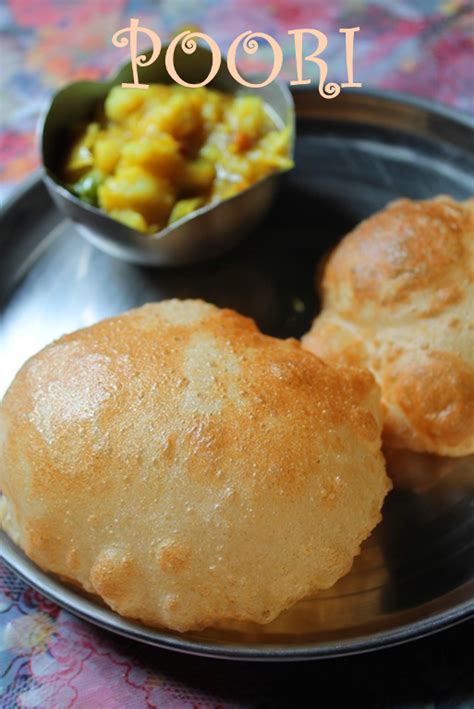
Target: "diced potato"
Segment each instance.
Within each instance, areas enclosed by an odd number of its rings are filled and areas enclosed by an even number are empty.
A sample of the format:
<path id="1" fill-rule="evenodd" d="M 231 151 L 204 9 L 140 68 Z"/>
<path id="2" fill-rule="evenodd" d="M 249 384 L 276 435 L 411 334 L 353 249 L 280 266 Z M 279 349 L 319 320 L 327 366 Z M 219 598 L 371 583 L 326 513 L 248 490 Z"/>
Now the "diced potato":
<path id="1" fill-rule="evenodd" d="M 67 177 L 68 181 L 73 181 L 79 177 L 86 170 L 94 166 L 93 146 L 100 129 L 98 124 L 94 122 L 88 125 L 81 137 L 74 145 L 70 153 L 66 166 Z"/>
<path id="2" fill-rule="evenodd" d="M 289 125 L 281 131 L 276 130 L 272 130 L 262 137 L 259 145 L 261 153 L 264 157 L 268 167 L 276 169 L 286 169 L 292 166 L 292 162 L 289 156 L 289 152 L 291 136 Z"/>
<path id="3" fill-rule="evenodd" d="M 186 193 L 207 192 L 211 187 L 214 180 L 216 171 L 213 163 L 203 158 L 200 158 L 193 162 L 186 163 L 181 177 L 182 181 L 182 188 Z"/>
<path id="4" fill-rule="evenodd" d="M 117 165 L 121 156 L 122 147 L 118 139 L 111 137 L 99 137 L 96 142 L 93 149 L 93 154 L 96 166 L 103 172 L 109 174 L 113 172 Z"/>
<path id="5" fill-rule="evenodd" d="M 153 224 L 165 225 L 175 201 L 174 192 L 169 182 L 163 178 L 152 175 L 138 166 L 128 166 L 120 169 L 114 176 L 108 177 L 98 189 L 99 205 L 109 213 L 115 210 L 132 210 L 141 214 L 149 226 Z"/>
<path id="6" fill-rule="evenodd" d="M 132 141 L 123 146 L 121 166 L 138 165 L 155 174 L 160 174 L 167 177 L 171 177 L 175 175 L 177 171 L 183 169 L 183 159 L 180 153 L 180 147 L 178 142 L 170 135 L 166 133 L 161 133 L 152 138 L 147 136 L 140 139 Z"/>
<path id="7" fill-rule="evenodd" d="M 128 209 L 123 210 L 113 210 L 110 212 L 110 216 L 135 230 L 145 232 L 149 229 L 143 216 L 139 213 L 135 211 Z"/>
<path id="8" fill-rule="evenodd" d="M 269 119 L 266 113 L 264 104 L 259 96 L 251 95 L 237 97 L 227 112 L 227 120 L 232 131 L 245 134 L 250 142 L 258 140 L 265 132 L 268 127 Z"/>
<path id="9" fill-rule="evenodd" d="M 124 120 L 135 110 L 142 106 L 146 96 L 146 91 L 142 89 L 123 88 L 120 86 L 115 86 L 110 91 L 105 101 L 105 113 L 107 118 L 113 121 L 120 122 Z"/>
<path id="10" fill-rule="evenodd" d="M 169 218 L 169 222 L 170 224 L 186 216 L 199 208 L 204 205 L 204 198 L 200 197 L 194 197 L 196 198 L 191 198 L 179 200 L 174 206 Z"/>
<path id="11" fill-rule="evenodd" d="M 151 108 L 156 107 L 158 104 L 166 102 L 170 98 L 171 93 L 174 89 L 172 85 L 156 84 L 151 84 L 146 92 L 144 107 L 145 111 Z"/>
<path id="12" fill-rule="evenodd" d="M 159 105 L 148 114 L 154 121 L 160 131 L 168 133 L 179 140 L 198 136 L 203 127 L 203 121 L 200 102 L 196 100 L 188 93 L 184 92 L 173 94 L 167 102 Z"/>
<path id="13" fill-rule="evenodd" d="M 222 155 L 222 151 L 216 143 L 211 143 L 207 142 L 201 149 L 199 155 L 203 158 L 213 163 L 217 163 L 221 159 Z"/>

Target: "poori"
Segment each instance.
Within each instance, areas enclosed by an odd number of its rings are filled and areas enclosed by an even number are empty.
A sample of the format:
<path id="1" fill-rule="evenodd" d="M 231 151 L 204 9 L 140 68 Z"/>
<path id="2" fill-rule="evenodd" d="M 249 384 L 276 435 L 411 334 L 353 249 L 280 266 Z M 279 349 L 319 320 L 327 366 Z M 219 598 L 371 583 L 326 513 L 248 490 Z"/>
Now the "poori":
<path id="1" fill-rule="evenodd" d="M 369 372 L 326 364 L 292 340 L 279 340 L 262 334 L 251 319 L 200 301 L 171 300 L 138 308 L 60 338 L 30 359 L 20 370 L 1 404 L 0 485 L 2 493 L 1 522 L 7 533 L 39 566 L 100 597 L 118 613 L 154 626 L 163 626 L 180 631 L 202 628 L 227 619 L 267 623 L 298 600 L 330 586 L 349 571 L 360 546 L 380 520 L 383 500 L 390 487 L 381 452 L 381 417 L 378 388 Z"/>
<path id="2" fill-rule="evenodd" d="M 460 204 L 446 195 L 423 201 L 398 200 L 364 221 L 345 237 L 329 257 L 322 280 L 323 307 L 303 341 L 303 346 L 327 361 L 368 367 L 381 387 L 384 418 L 384 439 L 389 447 L 448 456 L 462 456 L 474 452 L 474 198 Z"/>

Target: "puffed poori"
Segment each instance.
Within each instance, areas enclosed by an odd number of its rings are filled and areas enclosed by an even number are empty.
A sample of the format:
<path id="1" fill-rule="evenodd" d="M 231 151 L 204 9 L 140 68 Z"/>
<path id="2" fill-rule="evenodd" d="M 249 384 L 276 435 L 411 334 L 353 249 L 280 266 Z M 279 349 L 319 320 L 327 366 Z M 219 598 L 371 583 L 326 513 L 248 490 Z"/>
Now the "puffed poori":
<path id="1" fill-rule="evenodd" d="M 423 201 L 398 200 L 363 222 L 342 240 L 328 260 L 322 281 L 323 307 L 311 330 L 303 339 L 303 346 L 328 361 L 369 367 L 381 387 L 384 417 L 384 439 L 390 447 L 451 456 L 464 456 L 474 451 L 474 198 L 460 204 L 448 196 Z"/>
<path id="2" fill-rule="evenodd" d="M 349 570 L 361 543 L 378 523 L 383 500 L 390 487 L 381 453 L 381 419 L 378 388 L 369 372 L 327 365 L 293 340 L 281 341 L 262 334 L 252 320 L 200 301 L 170 301 L 145 306 L 63 337 L 30 359 L 22 368 L 6 394 L 1 407 L 0 485 L 3 494 L 1 514 L 3 528 L 39 566 L 99 596 L 119 614 L 180 631 L 205 627 L 226 619 L 268 622 L 299 599 L 332 585 Z"/>

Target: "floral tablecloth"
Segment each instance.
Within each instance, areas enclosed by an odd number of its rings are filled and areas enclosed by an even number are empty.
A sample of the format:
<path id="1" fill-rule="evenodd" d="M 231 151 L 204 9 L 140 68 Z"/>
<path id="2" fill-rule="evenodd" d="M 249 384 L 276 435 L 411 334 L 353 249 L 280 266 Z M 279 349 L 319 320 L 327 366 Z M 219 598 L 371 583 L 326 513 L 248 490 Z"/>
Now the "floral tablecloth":
<path id="1" fill-rule="evenodd" d="M 0 9 L 2 84 L 0 138 L 0 180 L 3 195 L 38 165 L 38 155 L 35 143 L 35 127 L 38 115 L 53 90 L 62 84 L 80 78 L 99 79 L 128 59 L 127 51 L 112 47 L 111 36 L 118 29 L 127 26 L 129 18 L 135 17 L 164 37 L 184 26 L 195 25 L 218 41 L 224 50 L 239 33 L 250 28 L 270 33 L 283 45 L 285 57 L 284 68 L 287 76 L 294 76 L 293 41 L 287 34 L 288 29 L 314 27 L 326 33 L 330 40 L 325 53 L 333 79 L 345 77 L 345 57 L 339 28 L 360 26 L 361 30 L 356 36 L 355 55 L 356 79 L 365 85 L 399 89 L 456 106 L 466 111 L 474 111 L 474 72 L 472 63 L 474 10 L 470 0 L 280 0 L 1 0 Z M 251 60 L 252 69 L 264 68 L 269 62 L 269 53 L 263 48 Z"/>
<path id="2" fill-rule="evenodd" d="M 135 16 L 164 37 L 191 23 L 217 40 L 224 50 L 238 33 L 250 29 L 271 33 L 284 46 L 286 77 L 295 74 L 288 28 L 317 27 L 331 39 L 326 58 L 334 81 L 345 76 L 345 60 L 341 44 L 334 41 L 340 27 L 360 26 L 355 53 L 356 79 L 366 85 L 399 89 L 474 112 L 473 30 L 474 6 L 467 0 L 232 0 L 5 0 L 0 3 L 1 56 L 0 197 L 4 197 L 39 164 L 34 132 L 38 115 L 54 88 L 77 78 L 101 78 L 128 58 L 111 44 L 111 35 Z M 366 657 L 278 667 L 230 663 L 180 656 L 140 646 L 98 630 L 68 614 L 26 586 L 0 562 L 0 707 L 120 707 L 131 708 L 313 706 L 325 691 L 332 698 L 323 701 L 334 706 L 363 697 L 365 706 L 433 705 L 474 707 L 472 653 L 462 647 L 472 639 L 472 626 L 466 625 L 404 648 Z M 251 59 L 253 69 L 265 69 L 271 57 L 263 50 Z"/>

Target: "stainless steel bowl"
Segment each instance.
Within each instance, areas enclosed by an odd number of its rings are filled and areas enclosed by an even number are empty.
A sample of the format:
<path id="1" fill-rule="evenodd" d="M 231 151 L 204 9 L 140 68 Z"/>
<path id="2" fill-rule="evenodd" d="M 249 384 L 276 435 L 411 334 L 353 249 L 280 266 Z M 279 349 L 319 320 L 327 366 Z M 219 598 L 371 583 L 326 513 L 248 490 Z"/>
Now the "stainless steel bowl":
<path id="1" fill-rule="evenodd" d="M 68 85 L 55 94 L 39 125 L 44 182 L 57 207 L 75 223 L 79 232 L 97 247 L 112 255 L 134 263 L 157 266 L 177 266 L 198 262 L 217 256 L 234 246 L 257 224 L 267 211 L 275 194 L 281 172 L 271 174 L 232 197 L 203 207 L 152 235 L 146 235 L 114 220 L 101 210 L 80 200 L 64 186 L 58 176 L 58 167 L 63 157 L 71 126 L 91 119 L 95 106 L 104 99 L 112 86 L 133 81 L 131 64 L 127 62 L 111 80 L 103 82 L 79 81 Z M 271 108 L 276 120 L 283 126 L 290 123 L 294 137 L 294 106 L 292 96 L 286 84 L 276 81 L 262 89 L 244 89 L 229 74 L 226 63 L 223 59 L 220 70 L 209 86 L 233 94 L 258 94 Z M 210 62 L 210 51 L 199 45 L 191 57 L 178 49 L 175 54 L 175 66 L 178 73 L 186 82 L 197 83 L 205 75 Z M 140 69 L 140 79 L 145 83 L 171 83 L 164 61 L 167 47 L 163 47 L 159 58 L 154 64 Z M 263 78 L 254 76 L 256 82 Z M 291 152 L 294 141 L 292 137 Z"/>

